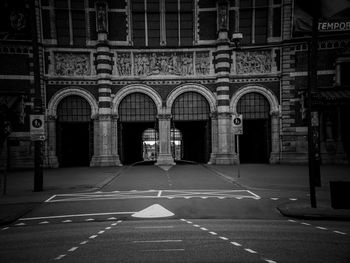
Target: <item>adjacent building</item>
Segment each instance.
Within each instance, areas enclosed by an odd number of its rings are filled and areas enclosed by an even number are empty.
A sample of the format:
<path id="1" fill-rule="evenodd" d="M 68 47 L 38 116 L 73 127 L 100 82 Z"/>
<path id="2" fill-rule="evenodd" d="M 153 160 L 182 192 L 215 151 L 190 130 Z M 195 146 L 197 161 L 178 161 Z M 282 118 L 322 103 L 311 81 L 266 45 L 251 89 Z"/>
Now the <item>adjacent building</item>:
<path id="1" fill-rule="evenodd" d="M 46 135 L 44 142 L 43 158 L 45 167 L 84 166 L 111 166 L 124 165 L 146 160 L 169 165 L 181 160 L 215 164 L 233 164 L 239 160 L 245 163 L 306 163 L 308 159 L 306 108 L 305 98 L 309 80 L 310 7 L 308 1 L 276 0 L 110 0 L 103 1 L 85 0 L 36 0 L 32 9 L 25 0 L 2 1 L 0 8 L 0 75 L 2 158 L 10 168 L 33 167 L 34 144 L 30 136 L 29 115 L 33 112 L 35 95 L 34 74 L 40 75 L 40 94 L 44 111 Z M 349 15 L 343 5 L 341 14 L 327 20 L 332 14 L 322 17 L 319 26 L 317 71 L 319 83 L 314 93 L 314 111 L 318 112 L 317 124 L 319 128 L 318 141 L 322 163 L 348 163 L 350 159 L 350 47 Z M 241 113 L 243 118 L 243 135 L 234 135 L 232 118 Z M 39 57 L 33 58 L 33 26 L 38 31 Z M 40 62 L 40 72 L 35 72 L 34 59 Z"/>

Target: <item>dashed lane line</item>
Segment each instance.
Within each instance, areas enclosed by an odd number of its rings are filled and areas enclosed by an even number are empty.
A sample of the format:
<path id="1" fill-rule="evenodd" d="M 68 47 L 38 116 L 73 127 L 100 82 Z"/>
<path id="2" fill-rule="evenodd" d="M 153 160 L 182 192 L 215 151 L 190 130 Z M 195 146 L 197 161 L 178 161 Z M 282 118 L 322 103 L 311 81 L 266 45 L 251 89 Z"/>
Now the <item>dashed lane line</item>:
<path id="1" fill-rule="evenodd" d="M 168 243 L 177 242 L 181 242 L 184 240 L 136 240 L 132 242 L 135 243 Z"/>
<path id="2" fill-rule="evenodd" d="M 220 239 L 224 241 L 229 241 L 229 243 L 235 246 L 236 247 L 242 247 L 246 252 L 259 255 L 260 254 L 256 251 L 250 248 L 244 248 L 242 244 L 238 243 L 239 242 L 232 241 L 228 238 L 227 237 L 218 235 L 216 232 L 210 231 L 206 228 L 202 227 L 199 225 L 185 219 L 180 219 L 180 221 L 185 222 L 192 225 L 194 227 L 200 227 L 198 228 L 204 231 L 208 231 L 208 233 L 214 236 L 216 236 Z M 268 263 L 278 263 L 275 261 L 267 258 L 261 257 L 262 260 Z"/>
<path id="3" fill-rule="evenodd" d="M 331 230 L 325 227 L 317 226 L 313 226 L 312 224 L 304 222 L 299 222 L 295 220 L 289 219 L 290 220 L 286 220 L 289 222 L 299 224 L 301 225 L 313 227 L 320 230 L 330 231 L 334 233 L 343 235 L 347 235 L 347 233 L 345 232 L 340 231 L 336 230 Z"/>
<path id="4" fill-rule="evenodd" d="M 95 235 L 91 235 L 88 239 L 89 240 L 85 240 L 79 243 L 79 245 L 84 245 L 88 243 L 90 239 L 94 239 L 98 237 L 98 236 L 104 234 L 106 229 L 107 230 L 108 230 L 112 228 L 112 226 L 116 226 L 117 224 L 122 222 L 121 220 L 117 220 L 119 221 L 113 223 L 108 227 L 105 228 L 105 230 L 101 230 L 96 234 Z M 55 260 L 60 260 L 62 259 L 71 253 L 79 249 L 79 246 L 74 246 L 67 250 L 68 254 L 62 254 L 53 259 Z"/>

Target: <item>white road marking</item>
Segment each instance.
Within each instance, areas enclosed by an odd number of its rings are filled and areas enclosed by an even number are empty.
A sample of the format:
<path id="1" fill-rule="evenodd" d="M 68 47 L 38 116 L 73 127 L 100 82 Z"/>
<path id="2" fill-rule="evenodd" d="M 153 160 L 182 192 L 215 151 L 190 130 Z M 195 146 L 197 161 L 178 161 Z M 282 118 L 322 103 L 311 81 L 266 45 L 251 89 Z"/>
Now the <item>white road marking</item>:
<path id="1" fill-rule="evenodd" d="M 328 229 L 324 227 L 316 226 L 317 229 L 324 230 L 328 230 Z"/>
<path id="2" fill-rule="evenodd" d="M 85 219 L 85 221 L 90 222 L 90 221 L 94 221 L 96 219 L 89 218 L 87 219 Z"/>
<path id="3" fill-rule="evenodd" d="M 347 233 L 339 231 L 332 231 L 335 233 L 343 235 L 347 235 Z"/>
<path id="4" fill-rule="evenodd" d="M 294 201 L 298 200 L 296 199 L 298 198 L 289 198 L 289 200 Z"/>
<path id="5" fill-rule="evenodd" d="M 118 218 L 112 217 L 111 217 L 106 220 L 116 220 Z"/>
<path id="6" fill-rule="evenodd" d="M 84 214 L 80 214 L 62 215 L 54 216 L 40 217 L 22 218 L 18 219 L 21 221 L 37 220 L 44 219 L 52 219 L 59 218 L 76 217 L 94 216 L 108 215 L 117 214 L 133 214 L 136 212 L 112 212 L 108 213 L 100 213 Z"/>
<path id="7" fill-rule="evenodd" d="M 89 239 L 95 239 L 100 234 L 102 234 L 106 231 L 102 230 L 100 231 L 99 231 L 97 235 L 93 235 L 88 238 Z M 54 258 L 54 260 L 59 260 L 66 256 L 66 254 L 62 254 L 62 255 L 57 256 L 59 257 Z M 73 247 L 68 250 L 68 252 L 73 252 L 79 248 L 78 246 L 74 247 Z M 90 240 L 86 240 L 81 242 L 80 241 L 80 245 L 84 245 L 88 243 L 89 241 Z M 115 225 L 123 221 L 119 220 L 115 223 L 114 223 L 110 225 Z M 104 229 L 111 229 L 111 227 L 107 227 Z"/>
<path id="8" fill-rule="evenodd" d="M 310 226 L 311 224 L 303 222 L 301 224 L 303 225 Z"/>
<path id="9" fill-rule="evenodd" d="M 205 189 L 201 190 L 195 189 L 184 189 L 180 190 L 137 190 L 113 192 L 103 192 L 83 193 L 63 194 L 55 195 L 46 200 L 45 202 L 64 202 L 83 201 L 117 199 L 129 199 L 144 198 L 148 199 L 153 198 L 166 198 L 170 199 L 175 198 L 183 198 L 188 199 L 192 198 L 197 197 L 204 199 L 211 197 L 215 197 L 220 199 L 229 198 L 236 198 L 238 199 L 249 198 L 257 200 L 261 199 L 261 197 L 254 193 L 248 190 L 211 190 Z M 167 184 L 172 185 L 171 179 Z"/>
<path id="10" fill-rule="evenodd" d="M 141 218 L 157 218 L 170 217 L 174 215 L 174 213 L 173 213 L 162 206 L 158 204 L 154 204 L 142 210 L 131 215 L 132 217 Z"/>
<path id="11" fill-rule="evenodd" d="M 243 249 L 250 253 L 254 254 L 258 253 L 257 252 L 251 249 L 247 248 Z"/>
<path id="12" fill-rule="evenodd" d="M 288 221 L 291 222 L 295 223 L 297 221 L 289 219 Z"/>
<path id="13" fill-rule="evenodd" d="M 111 227 L 107 227 L 104 229 L 108 230 L 112 228 Z"/>
<path id="14" fill-rule="evenodd" d="M 203 227 L 202 227 L 199 229 L 206 231 L 207 231 L 209 230 Z"/>
<path id="15" fill-rule="evenodd" d="M 168 228 L 174 228 L 174 226 L 145 226 L 143 227 L 134 227 L 137 229 L 153 229 Z"/>
<path id="16" fill-rule="evenodd" d="M 38 224 L 49 224 L 49 222 L 47 221 L 43 221 Z"/>
<path id="17" fill-rule="evenodd" d="M 182 242 L 182 240 L 140 240 L 138 241 L 133 241 L 133 243 L 163 243 L 178 242 Z"/>
<path id="18" fill-rule="evenodd" d="M 65 223 L 69 223 L 73 221 L 71 220 L 65 220 L 61 222 Z"/>
<path id="19" fill-rule="evenodd" d="M 186 249 L 154 249 L 152 250 L 140 250 L 143 252 L 174 252 L 179 251 L 183 251 Z"/>
<path id="20" fill-rule="evenodd" d="M 63 254 L 59 256 L 54 259 L 55 260 L 61 260 L 64 256 L 65 258 L 66 254 Z"/>
<path id="21" fill-rule="evenodd" d="M 244 190 L 254 196 L 253 198 L 255 199 L 261 199 L 261 197 L 252 192 L 248 190 Z M 254 197 L 255 197 L 256 198 L 254 198 Z"/>
<path id="22" fill-rule="evenodd" d="M 270 198 L 270 199 L 275 201 L 279 199 L 280 198 Z"/>
<path id="23" fill-rule="evenodd" d="M 53 195 L 53 196 L 43 202 L 49 202 L 57 196 L 55 195 Z"/>
<path id="24" fill-rule="evenodd" d="M 196 224 L 195 224 L 192 226 L 199 228 L 200 226 Z"/>
<path id="25" fill-rule="evenodd" d="M 241 247 L 242 245 L 236 242 L 229 242 L 232 244 L 238 247 Z"/>
<path id="26" fill-rule="evenodd" d="M 244 250 L 252 254 L 258 254 L 258 252 L 253 250 L 249 248 L 244 248 Z M 276 263 L 278 262 L 269 259 L 261 258 L 262 259 L 267 262 L 270 263 Z M 229 242 L 233 245 L 238 247 L 242 247 L 243 246 L 239 243 L 235 242 Z M 229 238 L 221 236 L 217 236 L 221 239 L 226 241 L 230 239 Z M 184 219 L 180 219 L 181 221 L 186 222 L 192 224 L 192 222 Z M 218 233 L 211 231 L 210 234 L 215 236 Z M 199 229 L 203 230 L 207 230 L 206 228 L 202 227 Z M 193 224 L 194 227 L 199 227 L 199 225 Z M 288 221 L 295 222 L 294 220 L 290 220 Z M 154 251 L 160 251 L 158 250 L 151 250 Z M 151 251 L 150 249 L 149 251 Z"/>
<path id="27" fill-rule="evenodd" d="M 2 227 L 2 231 L 9 229 L 9 227 L 4 227 L 3 229 Z"/>
<path id="28" fill-rule="evenodd" d="M 27 224 L 24 223 L 17 223 L 19 224 L 15 224 L 15 226 L 23 226 Z"/>

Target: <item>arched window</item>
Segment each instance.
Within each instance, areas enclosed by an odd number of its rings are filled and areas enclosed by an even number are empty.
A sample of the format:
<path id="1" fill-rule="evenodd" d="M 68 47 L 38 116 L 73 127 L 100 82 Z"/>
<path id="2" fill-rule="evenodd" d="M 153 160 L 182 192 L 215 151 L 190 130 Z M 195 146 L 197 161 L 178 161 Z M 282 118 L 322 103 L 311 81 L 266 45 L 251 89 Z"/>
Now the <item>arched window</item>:
<path id="1" fill-rule="evenodd" d="M 63 122 L 87 122 L 91 121 L 91 108 L 89 104 L 85 99 L 81 97 L 76 95 L 72 95 L 65 98 L 59 103 L 57 111 L 57 115 L 58 121 Z"/>
<path id="2" fill-rule="evenodd" d="M 156 121 L 157 111 L 155 104 L 151 98 L 145 94 L 141 93 L 132 93 L 124 98 L 121 102 L 119 106 L 119 120 L 123 122 L 139 122 Z"/>
<path id="3" fill-rule="evenodd" d="M 268 100 L 261 94 L 255 92 L 251 92 L 244 95 L 242 97 L 239 101 L 237 105 L 237 111 L 239 114 L 243 114 L 245 120 L 246 119 L 268 119 L 269 117 L 270 108 Z"/>
<path id="4" fill-rule="evenodd" d="M 172 108 L 172 112 L 173 120 L 176 121 L 199 120 L 208 120 L 210 116 L 210 111 L 209 104 L 204 96 L 196 92 L 185 92 L 177 97 L 174 102 Z"/>

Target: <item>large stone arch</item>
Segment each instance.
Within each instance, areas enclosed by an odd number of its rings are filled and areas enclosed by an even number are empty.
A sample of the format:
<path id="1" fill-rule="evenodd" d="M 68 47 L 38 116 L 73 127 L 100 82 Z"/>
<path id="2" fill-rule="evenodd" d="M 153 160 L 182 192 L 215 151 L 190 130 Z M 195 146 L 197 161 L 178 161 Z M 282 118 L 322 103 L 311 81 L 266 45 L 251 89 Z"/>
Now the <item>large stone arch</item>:
<path id="1" fill-rule="evenodd" d="M 118 108 L 122 100 L 128 95 L 134 93 L 142 93 L 148 95 L 154 102 L 157 108 L 158 115 L 159 114 L 160 114 L 162 110 L 162 99 L 158 93 L 152 88 L 146 85 L 138 84 L 132 84 L 124 87 L 116 93 L 113 102 L 112 110 L 113 114 L 119 115 L 118 114 Z"/>
<path id="2" fill-rule="evenodd" d="M 270 114 L 275 114 L 279 113 L 279 104 L 277 99 L 275 95 L 269 90 L 261 86 L 253 85 L 255 86 L 246 86 L 238 90 L 233 96 L 230 103 L 230 110 L 233 114 L 237 114 L 237 110 L 236 112 L 238 102 L 242 96 L 243 96 L 248 93 L 257 93 L 261 94 L 269 101 L 270 107 Z"/>
<path id="3" fill-rule="evenodd" d="M 89 104 L 91 107 L 91 117 L 94 118 L 98 112 L 98 104 L 96 100 L 93 95 L 89 92 L 85 90 L 78 87 L 67 87 L 55 93 L 51 99 L 50 100 L 48 104 L 47 110 L 48 116 L 55 117 L 57 117 L 57 108 L 62 99 L 69 96 L 76 95 L 80 96 L 87 100 Z"/>
<path id="4" fill-rule="evenodd" d="M 86 99 L 89 104 L 91 108 L 91 116 L 92 120 L 98 113 L 98 104 L 96 100 L 93 95 L 89 92 L 81 88 L 77 87 L 67 87 L 55 93 L 50 100 L 47 107 L 47 137 L 46 144 L 47 142 L 48 155 L 46 161 L 46 166 L 51 167 L 58 167 L 59 165 L 57 157 L 56 148 L 56 127 L 57 109 L 59 104 L 63 99 L 67 97 L 76 95 Z"/>
<path id="5" fill-rule="evenodd" d="M 252 93 L 258 93 L 264 96 L 268 101 L 270 105 L 271 127 L 271 151 L 269 161 L 271 163 L 280 163 L 280 142 L 279 138 L 280 130 L 280 109 L 279 105 L 278 100 L 274 94 L 269 90 L 264 87 L 255 85 L 253 86 L 246 86 L 238 90 L 233 96 L 230 103 L 230 110 L 234 115 L 237 114 L 237 105 L 239 101 L 245 94 Z"/>
<path id="6" fill-rule="evenodd" d="M 170 93 L 167 98 L 166 105 L 166 111 L 169 115 L 171 113 L 171 109 L 174 102 L 177 97 L 183 93 L 193 91 L 191 92 L 196 92 L 204 96 L 208 102 L 210 107 L 210 112 L 212 113 L 216 111 L 216 99 L 214 95 L 209 89 L 202 85 L 198 84 L 184 84 L 177 87 L 172 91 Z"/>

